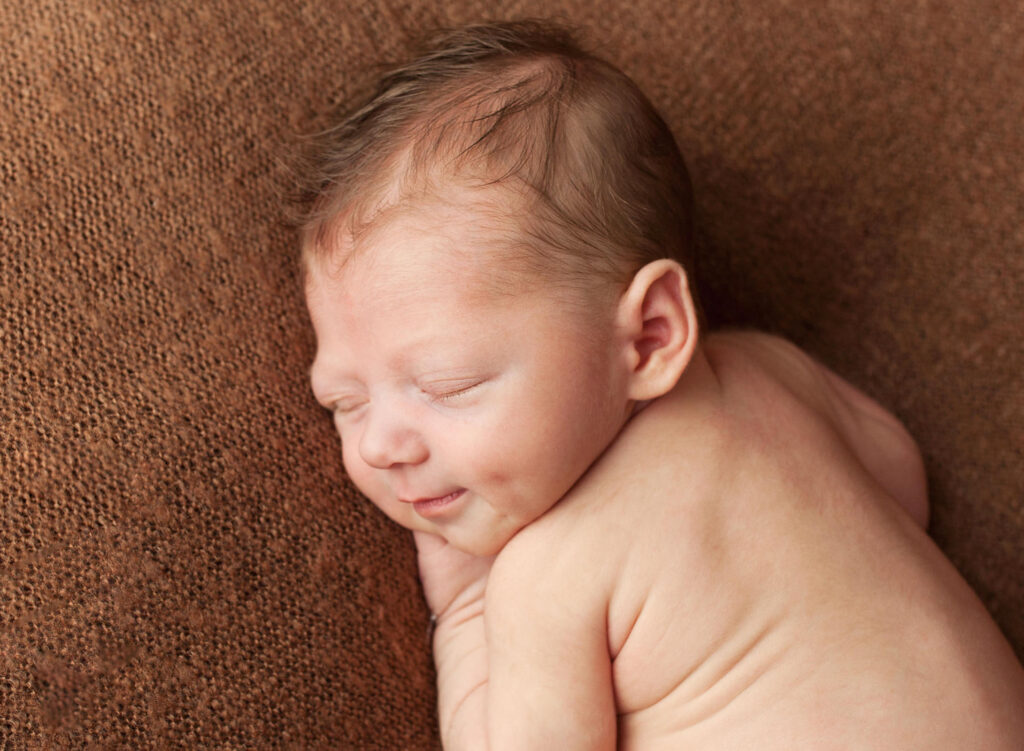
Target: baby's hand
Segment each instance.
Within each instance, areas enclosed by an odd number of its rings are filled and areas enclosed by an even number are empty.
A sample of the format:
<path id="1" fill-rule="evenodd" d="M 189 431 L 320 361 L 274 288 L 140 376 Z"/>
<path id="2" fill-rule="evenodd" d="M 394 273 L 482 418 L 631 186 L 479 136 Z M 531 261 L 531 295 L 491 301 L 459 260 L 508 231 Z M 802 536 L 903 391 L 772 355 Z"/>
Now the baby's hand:
<path id="1" fill-rule="evenodd" d="M 439 536 L 417 531 L 414 535 L 418 553 L 419 572 L 427 602 L 435 618 L 436 627 L 433 637 L 433 649 L 438 678 L 438 710 L 443 749 L 486 749 L 486 695 L 488 680 L 488 659 L 484 620 L 484 596 L 494 557 L 477 557 L 458 550 Z"/>
<path id="2" fill-rule="evenodd" d="M 429 608 L 439 622 L 466 608 L 478 603 L 481 609 L 487 580 L 494 558 L 474 556 L 457 549 L 440 536 L 420 531 L 413 531 L 418 553 L 419 574 Z"/>

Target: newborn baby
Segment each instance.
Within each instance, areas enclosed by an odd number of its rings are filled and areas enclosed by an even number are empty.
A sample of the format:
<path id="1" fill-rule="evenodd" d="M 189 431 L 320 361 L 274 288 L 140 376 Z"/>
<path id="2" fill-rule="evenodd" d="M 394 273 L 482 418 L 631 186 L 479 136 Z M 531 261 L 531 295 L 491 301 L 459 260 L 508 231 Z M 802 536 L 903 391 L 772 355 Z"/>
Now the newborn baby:
<path id="1" fill-rule="evenodd" d="M 752 332 L 702 333 L 702 318 L 692 285 L 690 191 L 683 160 L 666 125 L 632 82 L 614 67 L 581 51 L 563 30 L 525 21 L 451 31 L 417 59 L 385 77 L 369 102 L 325 134 L 325 148 L 312 174 L 303 240 L 304 285 L 318 347 L 310 378 L 314 394 L 333 413 L 349 478 L 389 517 L 415 532 L 425 593 L 436 618 L 434 640 L 442 740 L 446 749 L 1024 749 L 1024 670 L 980 602 L 924 532 L 929 510 L 917 446 L 895 418 L 858 390 L 784 340 Z"/>

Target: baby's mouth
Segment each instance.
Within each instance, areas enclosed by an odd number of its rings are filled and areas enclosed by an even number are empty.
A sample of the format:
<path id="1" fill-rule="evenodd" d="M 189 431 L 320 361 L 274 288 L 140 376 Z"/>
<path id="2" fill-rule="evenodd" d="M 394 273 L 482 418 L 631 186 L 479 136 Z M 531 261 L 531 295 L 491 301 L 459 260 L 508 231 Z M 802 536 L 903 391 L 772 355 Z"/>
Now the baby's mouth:
<path id="1" fill-rule="evenodd" d="M 445 495 L 436 497 L 410 500 L 400 499 L 411 504 L 418 515 L 428 518 L 439 515 L 466 492 L 465 488 L 460 488 Z"/>

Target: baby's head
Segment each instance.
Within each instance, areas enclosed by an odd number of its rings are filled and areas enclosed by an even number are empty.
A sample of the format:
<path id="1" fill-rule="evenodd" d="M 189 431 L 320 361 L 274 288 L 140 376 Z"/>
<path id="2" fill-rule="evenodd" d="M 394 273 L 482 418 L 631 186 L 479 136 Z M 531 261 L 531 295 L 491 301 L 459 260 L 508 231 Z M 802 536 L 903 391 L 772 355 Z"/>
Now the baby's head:
<path id="1" fill-rule="evenodd" d="M 366 495 L 402 526 L 438 533 L 466 551 L 489 555 L 556 503 L 610 444 L 638 403 L 671 390 L 697 345 L 697 311 L 688 283 L 691 228 L 689 178 L 673 137 L 655 109 L 622 72 L 580 50 L 563 31 L 536 21 L 471 27 L 446 34 L 415 60 L 385 77 L 370 102 L 328 131 L 307 194 L 311 207 L 302 228 L 304 283 L 319 350 L 311 373 L 314 394 L 335 413 L 348 475 Z"/>

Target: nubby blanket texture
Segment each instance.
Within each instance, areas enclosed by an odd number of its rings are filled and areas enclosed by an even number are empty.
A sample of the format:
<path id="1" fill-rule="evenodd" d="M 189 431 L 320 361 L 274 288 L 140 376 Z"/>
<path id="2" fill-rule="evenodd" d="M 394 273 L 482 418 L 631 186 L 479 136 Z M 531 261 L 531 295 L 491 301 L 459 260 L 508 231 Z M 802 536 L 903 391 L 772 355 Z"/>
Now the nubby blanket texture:
<path id="1" fill-rule="evenodd" d="M 931 485 L 934 537 L 980 595 L 1019 653 L 1024 651 L 1024 115 L 1024 18 L 1016 1 L 897 3 L 838 0 L 826 3 L 584 0 L 414 3 L 407 0 L 140 3 L 38 0 L 0 3 L 0 749 L 437 749 L 434 680 L 411 540 L 374 510 L 346 480 L 330 422 L 310 397 L 306 375 L 314 347 L 296 277 L 296 236 L 281 219 L 279 158 L 307 118 L 364 86 L 381 60 L 400 58 L 421 29 L 497 17 L 557 14 L 589 29 L 589 44 L 632 75 L 665 115 L 692 167 L 700 228 L 699 285 L 712 323 L 758 327 L 790 337 L 903 418 L 922 446 Z"/>

